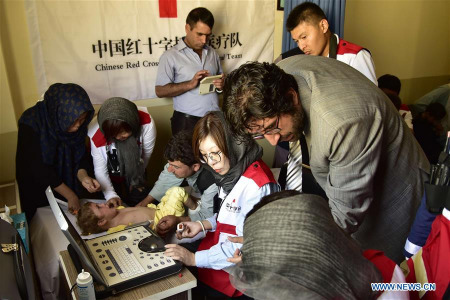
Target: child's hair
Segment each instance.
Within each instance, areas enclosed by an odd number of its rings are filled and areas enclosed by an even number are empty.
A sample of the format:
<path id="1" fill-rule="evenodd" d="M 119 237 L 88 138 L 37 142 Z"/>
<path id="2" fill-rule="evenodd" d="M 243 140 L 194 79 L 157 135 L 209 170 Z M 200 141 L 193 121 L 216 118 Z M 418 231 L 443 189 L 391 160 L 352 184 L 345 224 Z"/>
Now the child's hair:
<path id="1" fill-rule="evenodd" d="M 93 212 L 90 206 L 92 202 L 87 202 L 82 205 L 82 206 L 78 213 L 77 218 L 77 223 L 81 229 L 82 231 L 82 235 L 87 235 L 104 232 L 105 230 L 101 228 L 98 224 L 99 219 Z"/>

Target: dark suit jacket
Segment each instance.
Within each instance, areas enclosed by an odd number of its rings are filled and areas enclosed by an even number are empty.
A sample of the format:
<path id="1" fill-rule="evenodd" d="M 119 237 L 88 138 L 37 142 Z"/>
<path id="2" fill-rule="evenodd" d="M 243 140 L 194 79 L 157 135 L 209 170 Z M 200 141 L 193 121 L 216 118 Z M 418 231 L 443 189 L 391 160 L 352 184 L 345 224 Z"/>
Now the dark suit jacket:
<path id="1" fill-rule="evenodd" d="M 423 180 L 429 171 L 429 162 L 409 129 L 403 121 L 391 102 L 381 90 L 357 70 L 334 59 L 301 55 L 297 55 L 281 61 L 278 65 L 288 73 L 295 77 L 299 86 L 300 100 L 307 119 L 307 125 L 304 130 L 308 145 L 312 172 L 317 181 L 325 191 L 329 199 L 329 206 L 337 224 L 362 244 L 363 248 L 378 249 L 384 251 L 386 255 L 398 262 L 402 260 L 402 249 L 415 216 L 423 191 Z"/>

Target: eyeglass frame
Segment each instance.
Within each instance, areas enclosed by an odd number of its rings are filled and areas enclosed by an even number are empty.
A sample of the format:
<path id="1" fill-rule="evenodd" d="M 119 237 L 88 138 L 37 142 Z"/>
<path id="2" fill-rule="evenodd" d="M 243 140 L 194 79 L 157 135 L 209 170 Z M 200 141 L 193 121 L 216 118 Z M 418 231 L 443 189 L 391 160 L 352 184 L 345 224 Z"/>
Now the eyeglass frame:
<path id="1" fill-rule="evenodd" d="M 280 115 L 277 115 L 277 119 L 274 128 L 264 128 L 258 133 L 251 134 L 252 138 L 255 140 L 263 139 L 264 137 L 264 135 L 273 135 L 279 133 L 281 130 L 282 129 L 278 127 L 279 125 Z M 264 122 L 263 125 L 264 127 Z"/>
<path id="2" fill-rule="evenodd" d="M 204 163 L 208 163 L 208 159 L 212 160 L 210 161 L 215 161 L 216 163 L 221 162 L 221 154 L 224 153 L 220 150 L 216 152 L 210 152 L 206 154 L 202 155 L 201 154 L 200 162 Z M 220 159 L 217 160 L 210 156 L 213 155 L 218 155 L 216 156 Z M 206 156 L 206 160 L 202 159 Z"/>

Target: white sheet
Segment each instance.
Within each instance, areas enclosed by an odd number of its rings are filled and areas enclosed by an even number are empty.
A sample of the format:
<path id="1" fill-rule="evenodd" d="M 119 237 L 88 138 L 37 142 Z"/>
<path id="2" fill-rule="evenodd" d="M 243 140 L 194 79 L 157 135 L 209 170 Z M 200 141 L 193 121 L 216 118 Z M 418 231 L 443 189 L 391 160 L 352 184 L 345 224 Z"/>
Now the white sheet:
<path id="1" fill-rule="evenodd" d="M 64 290 L 59 287 L 63 282 L 60 275 L 59 252 L 67 249 L 68 241 L 61 231 L 51 210 L 50 205 L 46 207 L 38 208 L 36 213 L 31 222 L 30 229 L 30 236 L 35 267 L 40 283 L 43 299 L 63 299 L 65 296 L 58 294 Z"/>
<path id="2" fill-rule="evenodd" d="M 66 297 L 63 292 L 64 276 L 60 271 L 59 252 L 67 249 L 69 242 L 62 232 L 54 216 L 50 206 L 38 208 L 36 213 L 31 222 L 30 229 L 30 236 L 35 267 L 40 283 L 43 299 L 65 299 Z M 76 223 L 76 217 L 67 212 L 66 202 L 62 202 L 62 207 L 71 222 L 80 234 L 81 231 Z M 90 235 L 88 236 L 83 236 L 83 238 L 91 238 L 98 235 Z M 90 200 L 88 201 L 103 202 L 105 200 Z M 82 202 L 87 200 L 82 199 Z"/>

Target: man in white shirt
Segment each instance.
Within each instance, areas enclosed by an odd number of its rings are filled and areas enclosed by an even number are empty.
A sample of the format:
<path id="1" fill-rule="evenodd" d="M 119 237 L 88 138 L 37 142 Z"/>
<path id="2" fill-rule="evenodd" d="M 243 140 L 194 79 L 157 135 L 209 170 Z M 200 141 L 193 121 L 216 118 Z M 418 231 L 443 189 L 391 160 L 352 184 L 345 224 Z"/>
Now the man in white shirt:
<path id="1" fill-rule="evenodd" d="M 339 38 L 338 34 L 333 34 L 329 29 L 329 24 L 325 14 L 319 6 L 310 2 L 304 2 L 293 9 L 290 13 L 286 22 L 286 28 L 291 34 L 293 40 L 297 43 L 299 48 L 307 55 L 323 56 L 333 58 L 345 63 L 351 66 L 359 71 L 375 84 L 377 85 L 377 80 L 373 61 L 370 53 L 367 49 Z"/>

